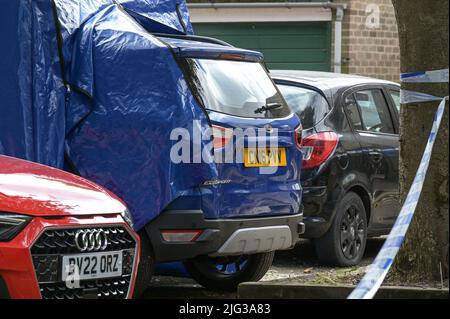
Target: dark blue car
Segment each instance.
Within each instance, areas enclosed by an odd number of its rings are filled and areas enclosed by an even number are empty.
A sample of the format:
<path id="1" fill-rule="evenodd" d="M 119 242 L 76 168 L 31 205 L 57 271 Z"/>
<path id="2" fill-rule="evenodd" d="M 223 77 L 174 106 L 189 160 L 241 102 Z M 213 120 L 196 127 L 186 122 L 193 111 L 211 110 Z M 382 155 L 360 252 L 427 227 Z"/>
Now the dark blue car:
<path id="1" fill-rule="evenodd" d="M 303 236 L 314 241 L 318 257 L 323 262 L 334 265 L 345 266 L 358 264 L 363 256 L 367 237 L 388 234 L 399 212 L 399 174 L 398 170 L 399 150 L 399 128 L 400 88 L 396 83 L 360 76 L 319 72 L 278 70 L 270 73 L 293 112 L 301 118 L 304 130 L 302 148 L 304 154 L 302 180 L 306 231 Z"/>
<path id="2" fill-rule="evenodd" d="M 271 266 L 275 250 L 293 248 L 303 230 L 300 181 L 301 161 L 300 145 L 302 128 L 298 117 L 290 111 L 283 98 L 266 72 L 261 53 L 234 48 L 214 40 L 199 37 L 169 36 L 158 37 L 171 48 L 193 94 L 207 114 L 213 131 L 215 154 L 218 178 L 188 190 L 166 207 L 159 217 L 145 227 L 146 233 L 150 239 L 157 261 L 184 260 L 187 269 L 194 279 L 206 287 L 218 289 L 235 289 L 240 282 L 259 280 Z M 230 162 L 225 159 L 230 154 L 234 157 Z"/>

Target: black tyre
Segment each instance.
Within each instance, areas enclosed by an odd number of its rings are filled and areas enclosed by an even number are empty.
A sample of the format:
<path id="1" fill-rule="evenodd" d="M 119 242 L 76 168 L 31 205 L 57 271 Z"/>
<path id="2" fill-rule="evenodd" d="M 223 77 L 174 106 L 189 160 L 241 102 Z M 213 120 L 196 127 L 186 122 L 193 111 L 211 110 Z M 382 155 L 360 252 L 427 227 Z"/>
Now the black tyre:
<path id="1" fill-rule="evenodd" d="M 350 266 L 357 265 L 361 260 L 364 254 L 367 238 L 367 214 L 363 203 L 360 197 L 355 193 L 349 191 L 338 205 L 334 220 L 328 232 L 322 238 L 315 240 L 315 244 L 316 252 L 320 261 L 327 264 L 335 266 Z"/>
<path id="2" fill-rule="evenodd" d="M 150 284 L 152 277 L 154 273 L 155 265 L 155 260 L 152 247 L 150 241 L 146 232 L 143 229 L 139 234 L 141 242 L 141 248 L 140 261 L 137 274 L 134 292 L 134 298 L 138 298 L 142 297 L 144 293 L 147 289 Z"/>
<path id="3" fill-rule="evenodd" d="M 260 280 L 266 273 L 272 264 L 274 256 L 274 252 L 271 252 L 252 255 L 231 257 L 221 257 L 215 258 L 204 256 L 189 260 L 184 263 L 186 268 L 194 279 L 200 284 L 206 288 L 212 290 L 232 291 L 237 289 L 238 285 L 243 282 L 252 282 Z"/>

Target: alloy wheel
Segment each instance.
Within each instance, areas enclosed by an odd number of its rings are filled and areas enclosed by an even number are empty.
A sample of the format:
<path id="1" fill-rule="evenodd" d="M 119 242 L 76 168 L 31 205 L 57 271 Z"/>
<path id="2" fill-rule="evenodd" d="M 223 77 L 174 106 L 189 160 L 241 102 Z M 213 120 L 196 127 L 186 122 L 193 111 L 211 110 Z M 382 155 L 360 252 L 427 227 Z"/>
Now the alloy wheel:
<path id="1" fill-rule="evenodd" d="M 364 241 L 365 235 L 365 221 L 361 217 L 361 213 L 359 209 L 354 205 L 350 205 L 345 212 L 341 222 L 340 239 L 341 248 L 344 256 L 348 259 L 351 260 L 359 256 Z"/>

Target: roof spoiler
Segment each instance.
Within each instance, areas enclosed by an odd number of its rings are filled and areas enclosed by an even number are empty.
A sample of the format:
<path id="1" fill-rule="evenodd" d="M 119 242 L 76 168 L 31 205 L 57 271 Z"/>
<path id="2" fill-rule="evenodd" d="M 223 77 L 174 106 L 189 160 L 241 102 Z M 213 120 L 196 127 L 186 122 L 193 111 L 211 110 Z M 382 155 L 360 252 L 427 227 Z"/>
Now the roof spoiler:
<path id="1" fill-rule="evenodd" d="M 157 37 L 161 37 L 172 38 L 189 40 L 207 43 L 215 44 L 230 47 L 234 47 L 234 46 L 224 41 L 217 39 L 205 36 L 191 35 L 173 34 L 159 33 L 153 33 L 151 34 Z"/>

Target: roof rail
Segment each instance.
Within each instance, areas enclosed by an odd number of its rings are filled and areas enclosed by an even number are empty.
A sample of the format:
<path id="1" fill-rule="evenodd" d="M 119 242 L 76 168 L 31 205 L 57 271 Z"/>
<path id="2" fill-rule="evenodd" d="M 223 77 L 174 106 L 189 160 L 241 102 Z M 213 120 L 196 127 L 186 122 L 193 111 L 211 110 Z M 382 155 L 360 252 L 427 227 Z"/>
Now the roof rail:
<path id="1" fill-rule="evenodd" d="M 224 41 L 217 39 L 209 37 L 204 36 L 192 35 L 179 35 L 175 34 L 157 33 L 152 33 L 152 35 L 159 37 L 163 37 L 181 39 L 191 40 L 196 41 L 215 44 L 221 45 L 223 46 L 234 47 L 234 46 Z"/>

